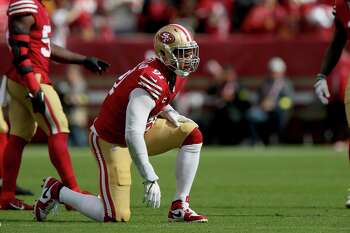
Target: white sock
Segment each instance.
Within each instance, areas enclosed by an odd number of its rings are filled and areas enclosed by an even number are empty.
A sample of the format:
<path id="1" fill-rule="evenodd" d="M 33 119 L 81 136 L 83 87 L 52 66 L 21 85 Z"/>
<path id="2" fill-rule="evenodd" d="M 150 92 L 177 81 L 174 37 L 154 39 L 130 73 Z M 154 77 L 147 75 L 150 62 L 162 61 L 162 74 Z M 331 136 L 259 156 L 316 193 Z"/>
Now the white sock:
<path id="1" fill-rule="evenodd" d="M 97 221 L 103 222 L 104 220 L 104 209 L 103 205 L 102 200 L 95 196 L 91 195 L 84 194 L 73 191 L 66 187 L 63 187 L 60 191 L 59 196 L 59 200 L 63 203 L 69 205 L 81 213 L 90 218 Z"/>
<path id="2" fill-rule="evenodd" d="M 185 201 L 190 192 L 198 166 L 202 144 L 194 144 L 190 145 L 185 145 L 181 147 L 177 155 L 176 164 L 176 192 L 174 200 L 179 200 Z"/>

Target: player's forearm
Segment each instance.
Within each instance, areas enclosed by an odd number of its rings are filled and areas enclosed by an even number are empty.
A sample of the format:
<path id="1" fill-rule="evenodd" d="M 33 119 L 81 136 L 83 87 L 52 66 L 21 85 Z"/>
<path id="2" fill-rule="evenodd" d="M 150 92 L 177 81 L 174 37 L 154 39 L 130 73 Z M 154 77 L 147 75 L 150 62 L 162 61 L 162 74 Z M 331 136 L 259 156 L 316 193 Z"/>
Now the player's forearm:
<path id="1" fill-rule="evenodd" d="M 16 68 L 17 73 L 21 76 L 30 92 L 35 93 L 40 89 L 40 85 L 36 79 L 33 71 L 32 62 L 28 54 L 30 47 L 29 45 L 30 41 L 30 31 L 32 26 L 35 22 L 33 17 L 30 15 L 26 16 L 19 17 L 14 19 L 9 22 L 9 43 L 13 57 L 13 63 Z"/>
<path id="2" fill-rule="evenodd" d="M 338 23 L 336 23 L 337 27 L 330 45 L 329 46 L 326 52 L 323 63 L 321 67 L 320 75 L 321 74 L 327 76 L 330 74 L 338 62 L 341 56 L 344 47 L 345 47 L 347 40 L 347 33 L 345 29 Z"/>
<path id="3" fill-rule="evenodd" d="M 51 60 L 55 61 L 59 63 L 70 64 L 82 64 L 86 58 L 86 56 L 76 53 L 73 52 L 54 44 L 52 44 L 51 49 Z"/>
<path id="4" fill-rule="evenodd" d="M 137 132 L 128 131 L 130 132 L 126 132 L 125 138 L 132 158 L 140 174 L 143 178 L 144 180 L 151 181 L 155 181 L 159 179 L 154 170 L 153 167 L 150 162 L 148 157 L 147 148 L 144 139 L 144 133 L 141 134 Z"/>
<path id="5" fill-rule="evenodd" d="M 168 105 L 165 106 L 162 110 L 161 115 L 160 113 L 161 116 L 170 112 L 172 112 L 178 114 L 178 113 L 172 106 L 168 104 Z"/>
<path id="6" fill-rule="evenodd" d="M 178 120 L 179 116 L 180 116 L 178 112 L 172 108 L 172 106 L 168 104 L 168 105 L 163 108 L 161 114 L 160 112 L 160 117 L 161 117 L 168 120 L 169 121 L 177 127 L 179 126 L 179 124 Z"/>
<path id="7" fill-rule="evenodd" d="M 149 181 L 153 181 L 158 180 L 158 176 L 156 175 L 152 165 L 151 164 L 148 157 L 148 153 L 144 137 L 144 134 L 149 114 L 155 106 L 155 103 L 150 95 L 144 90 L 140 88 L 137 88 L 131 92 L 129 97 L 129 101 L 126 112 L 125 139 L 129 149 L 131 156 L 137 167 L 140 174 L 145 180 Z"/>

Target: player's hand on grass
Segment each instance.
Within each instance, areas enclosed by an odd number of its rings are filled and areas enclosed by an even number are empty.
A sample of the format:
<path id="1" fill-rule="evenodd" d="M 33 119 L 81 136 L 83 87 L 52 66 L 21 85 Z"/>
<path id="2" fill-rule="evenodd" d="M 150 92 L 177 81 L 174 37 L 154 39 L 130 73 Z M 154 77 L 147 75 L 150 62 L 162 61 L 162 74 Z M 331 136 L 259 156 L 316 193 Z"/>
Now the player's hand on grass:
<path id="1" fill-rule="evenodd" d="M 331 96 L 330 95 L 326 79 L 326 76 L 321 74 L 318 74 L 317 76 L 317 80 L 314 86 L 315 92 L 320 101 L 324 104 L 328 104 L 329 100 L 327 99 Z"/>
<path id="2" fill-rule="evenodd" d="M 110 64 L 102 60 L 95 57 L 86 57 L 84 61 L 83 62 L 83 66 L 87 69 L 95 73 L 97 73 L 101 75 L 104 72 L 110 67 Z"/>
<path id="3" fill-rule="evenodd" d="M 161 194 L 160 188 L 157 182 L 158 181 L 146 181 L 142 184 L 144 184 L 144 198 L 143 202 L 149 207 L 156 208 L 160 208 Z"/>
<path id="4" fill-rule="evenodd" d="M 38 113 L 45 114 L 46 107 L 45 106 L 45 96 L 43 91 L 41 90 L 40 90 L 33 94 L 31 93 L 30 92 L 29 97 L 30 99 L 32 104 L 33 110 L 34 113 Z"/>

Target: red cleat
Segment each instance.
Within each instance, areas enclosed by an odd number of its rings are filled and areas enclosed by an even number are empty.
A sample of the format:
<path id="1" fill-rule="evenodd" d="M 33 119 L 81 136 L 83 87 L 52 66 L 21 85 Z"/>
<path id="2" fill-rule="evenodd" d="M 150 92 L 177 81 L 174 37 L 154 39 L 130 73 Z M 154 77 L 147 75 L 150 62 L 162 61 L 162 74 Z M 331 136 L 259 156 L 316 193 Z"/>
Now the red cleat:
<path id="1" fill-rule="evenodd" d="M 0 210 L 33 210 L 33 205 L 26 204 L 24 201 L 14 198 L 9 201 L 8 201 L 1 203 L 0 204 Z"/>
<path id="2" fill-rule="evenodd" d="M 59 204 L 59 192 L 63 185 L 61 182 L 54 178 L 50 177 L 49 177 L 44 180 L 44 181 L 42 194 L 35 204 L 33 214 L 34 214 L 34 218 L 38 221 L 42 221 L 46 219 L 47 215 Z"/>
<path id="3" fill-rule="evenodd" d="M 173 201 L 168 214 L 168 221 L 171 222 L 193 222 L 206 223 L 208 222 L 208 218 L 206 216 L 198 214 L 189 207 L 189 197 L 187 197 L 185 202 L 178 200 Z"/>

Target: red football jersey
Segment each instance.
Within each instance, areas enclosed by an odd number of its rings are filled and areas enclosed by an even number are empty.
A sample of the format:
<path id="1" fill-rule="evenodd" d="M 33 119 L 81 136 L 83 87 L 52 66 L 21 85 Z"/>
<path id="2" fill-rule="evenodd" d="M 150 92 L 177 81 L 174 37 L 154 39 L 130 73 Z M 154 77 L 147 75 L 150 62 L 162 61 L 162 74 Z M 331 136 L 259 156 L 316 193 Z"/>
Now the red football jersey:
<path id="1" fill-rule="evenodd" d="M 345 29 L 346 29 L 348 37 L 349 40 L 350 36 L 350 6 L 347 2 L 346 0 L 335 0 L 334 12 L 336 20 L 339 20 L 342 24 Z"/>
<path id="2" fill-rule="evenodd" d="M 97 132 L 100 137 L 110 143 L 122 145 L 126 146 L 125 137 L 126 111 L 129 100 L 129 96 L 132 91 L 137 88 L 142 88 L 150 94 L 156 103 L 154 108 L 149 115 L 146 131 L 151 128 L 161 110 L 172 101 L 184 85 L 186 79 L 178 76 L 176 78 L 176 83 L 174 86 L 173 90 L 170 90 L 168 82 L 170 75 L 174 75 L 168 68 L 157 59 L 153 59 L 144 61 L 118 78 L 109 92 L 102 105 L 100 112 L 95 120 L 94 125 Z"/>
<path id="3" fill-rule="evenodd" d="M 41 83 L 51 83 L 48 76 L 49 68 L 49 61 L 51 52 L 50 45 L 51 29 L 49 16 L 47 11 L 41 1 L 37 0 L 10 0 L 10 1 L 7 13 L 10 22 L 12 17 L 31 14 L 35 20 L 35 24 L 32 28 L 30 32 L 30 39 L 29 50 L 28 55 L 32 63 L 34 73 L 40 73 L 42 77 Z M 12 65 L 6 75 L 11 79 L 24 85 L 24 81 L 22 80 L 20 75 L 18 74 L 14 65 Z"/>

